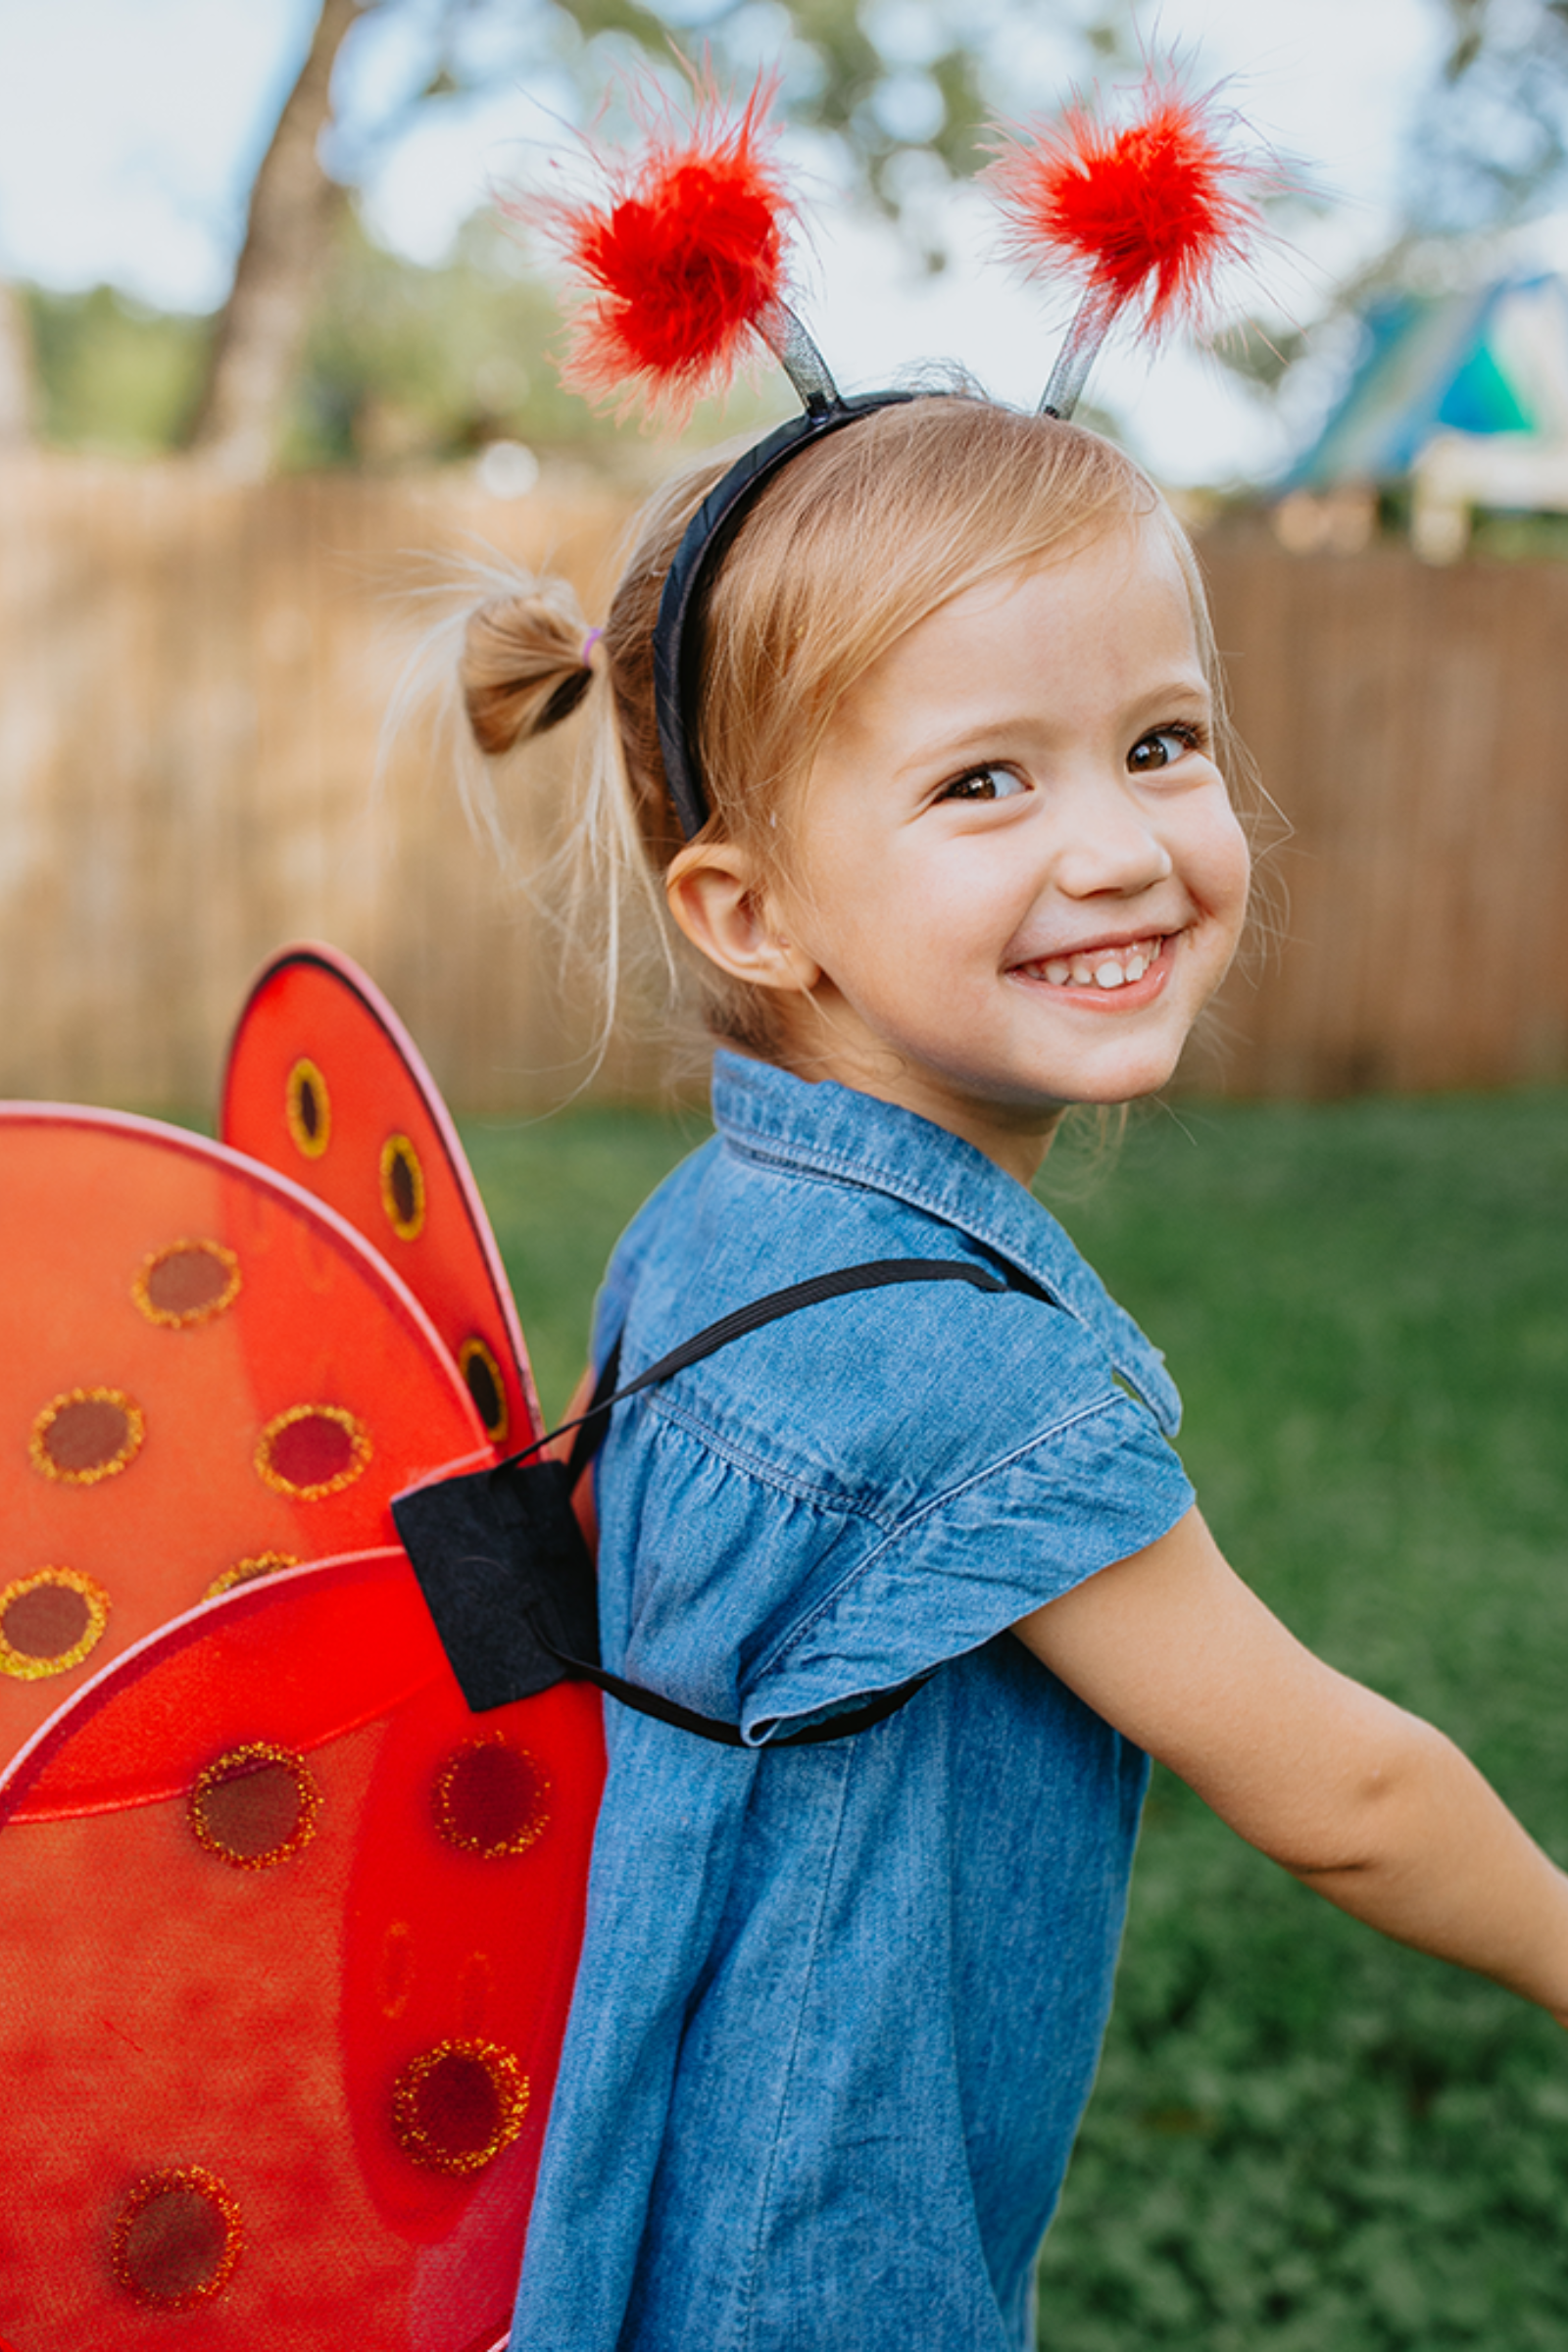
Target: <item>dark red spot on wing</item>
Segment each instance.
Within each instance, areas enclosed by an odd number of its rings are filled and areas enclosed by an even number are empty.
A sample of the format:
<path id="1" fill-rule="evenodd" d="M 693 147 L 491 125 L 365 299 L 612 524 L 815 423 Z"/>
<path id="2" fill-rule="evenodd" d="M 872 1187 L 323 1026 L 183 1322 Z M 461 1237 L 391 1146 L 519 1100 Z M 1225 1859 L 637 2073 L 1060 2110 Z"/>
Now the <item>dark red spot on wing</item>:
<path id="1" fill-rule="evenodd" d="M 380 1159 L 381 1201 L 388 1220 L 400 1240 L 415 1240 L 423 1227 L 426 1198 L 423 1171 L 414 1145 L 406 1135 L 394 1134 L 383 1143 Z"/>
<path id="2" fill-rule="evenodd" d="M 277 1491 L 313 1499 L 345 1487 L 360 1475 L 371 1456 L 368 1434 L 356 1416 L 337 1406 L 301 1404 L 279 1415 L 264 1430 L 255 1457 L 258 1474 Z"/>
<path id="3" fill-rule="evenodd" d="M 138 2303 L 157 2310 L 179 2311 L 209 2300 L 222 2289 L 239 2256 L 241 2236 L 240 2209 L 221 2181 L 203 2168 L 184 2166 L 140 2180 L 116 2221 L 112 2244 L 113 2269 L 120 2285 Z"/>
<path id="4" fill-rule="evenodd" d="M 471 1399 L 490 1438 L 498 1444 L 507 1436 L 508 1412 L 503 1378 L 497 1358 L 482 1339 L 474 1335 L 464 1342 L 459 1354 L 460 1367 Z"/>
<path id="5" fill-rule="evenodd" d="M 214 1241 L 180 1241 L 154 1254 L 147 1262 L 133 1287 L 137 1302 L 152 1321 L 175 1327 L 204 1322 L 224 1311 L 237 1297 L 240 1287 L 239 1263 L 233 1252 Z"/>
<path id="6" fill-rule="evenodd" d="M 103 1633 L 109 1613 L 109 1595 L 94 1580 L 71 1568 L 51 1566 L 0 1588 L 0 1673 L 24 1681 L 44 1679 L 75 1667 L 90 1653 Z"/>
<path id="7" fill-rule="evenodd" d="M 446 1842 L 489 1860 L 518 1854 L 533 1843 L 548 1819 L 548 1782 L 533 1758 L 498 1738 L 470 1743 L 448 1759 L 438 1772 L 432 1792 L 437 1826 Z"/>
<path id="8" fill-rule="evenodd" d="M 399 2077 L 394 2089 L 394 2132 L 410 2160 L 430 2169 L 457 2174 L 478 2171 L 491 2162 L 518 2133 L 527 2105 L 528 2084 L 512 2053 L 493 2043 L 466 2038 L 443 2043 L 415 2060 Z"/>
<path id="9" fill-rule="evenodd" d="M 220 1858 L 241 1868 L 265 1868 L 283 1861 L 306 1844 L 314 1834 L 320 1795 L 301 1756 L 268 1742 L 254 1742 L 226 1752 L 204 1770 L 192 1789 L 189 1801 L 190 1826 L 200 1842 Z"/>
<path id="10" fill-rule="evenodd" d="M 91 1613 L 85 1595 L 71 1587 L 53 1584 L 39 1584 L 14 1597 L 0 1613 L 0 1627 L 9 1645 L 24 1657 L 39 1660 L 50 1659 L 75 1646 L 91 1624 Z"/>
<path id="11" fill-rule="evenodd" d="M 331 1115 L 328 1092 L 321 1072 L 310 1058 L 302 1056 L 290 1068 L 285 1085 L 285 1122 L 295 1147 L 306 1158 L 318 1158 L 327 1150 L 331 1131 Z"/>
<path id="12" fill-rule="evenodd" d="M 35 1468 L 48 1477 L 88 1485 L 123 1469 L 134 1457 L 143 1439 L 143 1419 L 139 1408 L 118 1389 L 77 1389 L 54 1399 L 35 1419 L 29 1451 Z"/>

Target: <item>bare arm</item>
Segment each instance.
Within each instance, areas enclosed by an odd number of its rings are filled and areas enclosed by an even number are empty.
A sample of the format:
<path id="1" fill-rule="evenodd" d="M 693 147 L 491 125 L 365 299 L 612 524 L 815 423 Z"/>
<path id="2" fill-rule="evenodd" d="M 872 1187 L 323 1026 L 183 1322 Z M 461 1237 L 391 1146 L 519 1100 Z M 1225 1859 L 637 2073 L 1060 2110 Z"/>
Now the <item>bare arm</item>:
<path id="1" fill-rule="evenodd" d="M 1233 1573 L 1195 1509 L 1158 1543 L 1092 1578 L 1014 1627 L 1024 1643 L 1096 1711 L 1178 1774 L 1240 1835 L 1342 1908 L 1396 1938 L 1492 1978 L 1548 2009 L 1568 2027 L 1568 1879 L 1538 1848 L 1478 1772 L 1441 1733 L 1325 1665 L 1302 1647 Z"/>

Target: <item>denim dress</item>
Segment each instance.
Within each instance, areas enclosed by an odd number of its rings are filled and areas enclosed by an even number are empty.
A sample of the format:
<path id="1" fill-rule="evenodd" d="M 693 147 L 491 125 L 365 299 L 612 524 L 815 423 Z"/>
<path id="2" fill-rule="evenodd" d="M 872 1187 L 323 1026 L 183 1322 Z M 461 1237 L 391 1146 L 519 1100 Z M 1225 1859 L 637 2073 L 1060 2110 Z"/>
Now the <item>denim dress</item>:
<path id="1" fill-rule="evenodd" d="M 596 1355 L 622 1333 L 622 1380 L 733 1307 L 815 1273 L 884 1256 L 952 1257 L 1022 1270 L 1046 1297 L 939 1281 L 840 1297 L 766 1326 L 617 1408 L 598 1464 L 602 1640 L 606 1666 L 744 1733 L 729 1748 L 607 1701 L 610 1766 L 592 1862 L 586 1937 L 530 2224 L 511 2346 L 525 2352 L 1027 2352 L 1033 2265 L 1090 2089 L 1108 2010 L 1147 1761 L 1007 1633 L 1017 1619 L 1167 1532 L 1193 1500 L 1170 1440 L 1179 1402 L 1160 1360 L 1043 1207 L 975 1148 L 900 1107 L 722 1053 L 715 1063 L 715 1136 L 656 1192 L 616 1249 L 598 1307 Z M 931 1679 L 897 1713 L 840 1741 L 780 1748 L 778 1739 L 929 1672 Z"/>

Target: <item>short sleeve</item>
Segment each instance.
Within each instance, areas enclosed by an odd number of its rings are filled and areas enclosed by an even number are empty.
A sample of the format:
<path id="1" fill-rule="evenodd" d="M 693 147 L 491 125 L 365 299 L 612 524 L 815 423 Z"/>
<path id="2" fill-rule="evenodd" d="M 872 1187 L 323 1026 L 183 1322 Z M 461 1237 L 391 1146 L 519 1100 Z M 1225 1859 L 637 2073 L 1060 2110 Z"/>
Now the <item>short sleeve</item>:
<path id="1" fill-rule="evenodd" d="M 748 1743 L 770 1740 L 927 1674 L 946 1661 L 975 1649 L 1035 1609 L 1164 1536 L 1191 1507 L 1195 1495 L 1178 1457 L 1145 1407 L 1117 1392 L 1074 1415 L 911 1514 L 853 1567 L 758 1665 L 741 1692 L 741 1727 Z"/>

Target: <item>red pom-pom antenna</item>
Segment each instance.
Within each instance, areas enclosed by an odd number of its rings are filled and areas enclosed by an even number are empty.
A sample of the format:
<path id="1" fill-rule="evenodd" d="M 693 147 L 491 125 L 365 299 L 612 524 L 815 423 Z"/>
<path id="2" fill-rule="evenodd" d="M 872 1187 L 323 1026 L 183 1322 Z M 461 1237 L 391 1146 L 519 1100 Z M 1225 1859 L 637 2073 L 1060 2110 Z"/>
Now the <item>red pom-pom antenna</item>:
<path id="1" fill-rule="evenodd" d="M 548 196 L 523 201 L 515 210 L 560 248 L 589 295 L 574 321 L 563 380 L 592 397 L 613 399 L 619 407 L 662 404 L 681 418 L 700 395 L 728 385 L 754 334 L 775 330 L 786 287 L 786 238 L 795 211 L 771 151 L 774 136 L 766 118 L 775 83 L 761 78 L 737 118 L 709 81 L 693 74 L 694 104 L 688 121 L 643 103 L 649 142 L 640 159 L 592 158 L 602 192 L 594 203 Z"/>
<path id="2" fill-rule="evenodd" d="M 1042 407 L 1068 416 L 1104 333 L 1124 312 L 1141 309 L 1143 332 L 1154 338 L 1176 322 L 1200 323 L 1220 267 L 1245 257 L 1261 221 L 1255 195 L 1275 175 L 1228 143 L 1237 122 L 1208 97 L 1189 97 L 1169 71 L 1152 70 L 1145 81 L 1139 118 L 1119 128 L 1100 123 L 1082 103 L 1074 103 L 1057 122 L 1017 139 L 1008 135 L 986 177 L 1009 220 L 1008 251 L 1033 273 L 1064 278 L 1082 291 L 1079 310 Z"/>

